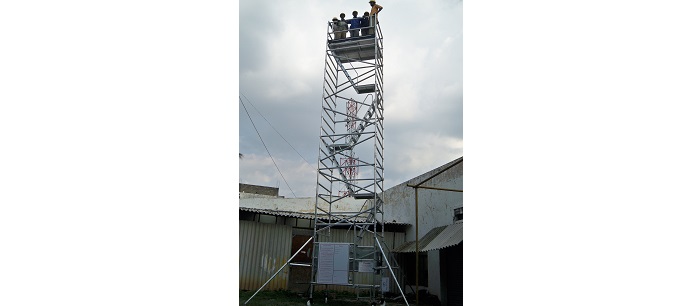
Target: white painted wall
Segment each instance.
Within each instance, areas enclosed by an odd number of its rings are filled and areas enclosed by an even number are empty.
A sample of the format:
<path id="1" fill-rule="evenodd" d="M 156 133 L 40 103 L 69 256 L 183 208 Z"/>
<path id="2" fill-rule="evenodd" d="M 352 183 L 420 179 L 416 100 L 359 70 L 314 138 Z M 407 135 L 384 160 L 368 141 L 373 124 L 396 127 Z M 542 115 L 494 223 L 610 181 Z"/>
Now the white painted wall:
<path id="1" fill-rule="evenodd" d="M 432 294 L 438 296 L 441 301 L 445 301 L 444 297 L 441 296 L 440 265 L 440 257 L 439 250 L 434 250 L 432 251 L 428 251 L 428 267 L 429 265 L 428 274 L 428 291 Z"/>
<path id="2" fill-rule="evenodd" d="M 433 228 L 446 225 L 453 224 L 453 217 L 454 209 L 463 206 L 463 193 L 459 192 L 419 189 L 418 194 L 418 233 L 420 238 Z M 406 184 L 415 185 L 441 170 L 445 166 L 442 166 L 396 186 L 388 189 L 384 193 L 384 222 L 394 222 L 407 223 L 411 225 L 406 232 L 407 241 L 415 241 L 415 196 L 414 189 Z M 426 186 L 463 190 L 463 163 L 460 163 L 421 185 Z"/>
<path id="3" fill-rule="evenodd" d="M 256 198 L 282 198 L 278 196 L 265 195 L 250 193 L 243 192 L 239 192 L 239 199 Z"/>
<path id="4" fill-rule="evenodd" d="M 243 198 L 239 199 L 239 206 L 247 208 L 267 209 L 281 211 L 305 213 L 314 213 L 316 202 L 315 203 L 316 197 L 300 198 L 252 197 L 250 198 Z M 363 200 L 358 200 L 347 198 L 341 200 L 334 203 L 332 209 L 337 212 L 348 211 L 357 211 L 361 208 L 365 201 Z"/>

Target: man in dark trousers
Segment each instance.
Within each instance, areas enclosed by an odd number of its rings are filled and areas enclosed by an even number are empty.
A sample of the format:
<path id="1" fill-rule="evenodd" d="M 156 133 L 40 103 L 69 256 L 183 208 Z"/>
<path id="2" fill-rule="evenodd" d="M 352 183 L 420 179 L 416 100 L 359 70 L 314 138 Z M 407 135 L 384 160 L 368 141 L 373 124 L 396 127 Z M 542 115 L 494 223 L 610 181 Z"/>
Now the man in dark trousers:
<path id="1" fill-rule="evenodd" d="M 360 21 L 361 21 L 360 26 L 362 27 L 361 31 L 361 35 L 364 36 L 369 35 L 369 28 L 368 28 L 370 24 L 369 17 L 369 12 L 364 12 L 364 14 Z"/>
<path id="2" fill-rule="evenodd" d="M 353 18 L 348 20 L 350 27 L 350 31 L 351 37 L 359 37 L 359 29 L 361 26 L 361 18 L 358 18 L 358 14 L 357 10 L 352 12 Z"/>

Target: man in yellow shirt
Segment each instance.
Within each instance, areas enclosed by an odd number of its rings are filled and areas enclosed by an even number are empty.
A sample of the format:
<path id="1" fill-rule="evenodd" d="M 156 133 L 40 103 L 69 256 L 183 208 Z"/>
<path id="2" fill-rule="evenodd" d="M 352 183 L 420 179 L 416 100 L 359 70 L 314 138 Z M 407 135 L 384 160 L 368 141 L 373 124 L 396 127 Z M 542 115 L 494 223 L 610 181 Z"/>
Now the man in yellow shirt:
<path id="1" fill-rule="evenodd" d="M 383 8 L 383 7 L 377 4 L 376 3 L 376 2 L 372 0 L 373 1 L 369 1 L 369 3 L 371 7 L 370 15 L 373 16 L 380 12 Z"/>
<path id="2" fill-rule="evenodd" d="M 371 7 L 370 16 L 370 26 L 372 27 L 370 30 L 370 34 L 374 34 L 374 28 L 377 22 L 377 18 L 378 14 L 383 8 L 383 7 L 379 5 L 373 0 L 370 0 L 369 3 Z"/>

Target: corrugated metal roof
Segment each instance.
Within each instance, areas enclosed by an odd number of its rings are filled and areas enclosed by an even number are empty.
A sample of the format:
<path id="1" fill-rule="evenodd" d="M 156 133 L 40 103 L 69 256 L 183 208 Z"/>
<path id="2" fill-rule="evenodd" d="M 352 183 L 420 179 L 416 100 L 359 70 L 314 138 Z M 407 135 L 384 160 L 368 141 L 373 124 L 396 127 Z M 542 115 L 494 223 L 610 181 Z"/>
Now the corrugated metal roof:
<path id="1" fill-rule="evenodd" d="M 418 244 L 419 252 L 422 252 L 440 249 L 459 244 L 463 239 L 462 233 L 463 227 L 462 223 L 454 224 L 435 228 L 428 232 L 425 236 L 420 239 Z M 415 252 L 416 248 L 414 240 L 399 246 L 394 249 L 394 252 L 403 253 Z"/>
<path id="2" fill-rule="evenodd" d="M 240 210 L 249 212 L 265 214 L 276 216 L 290 217 L 308 219 L 314 219 L 314 213 L 297 212 L 267 209 L 256 208 L 244 207 L 239 207 Z M 385 222 L 385 224 L 400 225 L 409 225 L 408 223 L 390 222 Z M 362 220 L 361 218 L 357 220 Z"/>
<path id="3" fill-rule="evenodd" d="M 457 224 L 453 224 L 446 227 L 433 239 L 427 244 L 423 251 L 427 251 L 439 249 L 459 244 L 463 239 L 462 233 L 463 227 L 462 222 Z"/>
<path id="4" fill-rule="evenodd" d="M 440 228 L 435 228 L 428 232 L 423 238 L 419 239 L 419 251 L 421 251 L 427 244 L 429 242 L 442 231 L 445 227 L 438 227 Z M 394 252 L 402 253 L 403 252 L 415 252 L 415 241 L 409 241 L 395 248 L 394 247 Z"/>
<path id="5" fill-rule="evenodd" d="M 291 217 L 309 219 L 314 219 L 314 213 L 295 212 L 291 211 L 286 211 L 267 209 L 254 208 L 244 207 L 238 207 L 243 211 L 266 214 L 277 216 Z"/>

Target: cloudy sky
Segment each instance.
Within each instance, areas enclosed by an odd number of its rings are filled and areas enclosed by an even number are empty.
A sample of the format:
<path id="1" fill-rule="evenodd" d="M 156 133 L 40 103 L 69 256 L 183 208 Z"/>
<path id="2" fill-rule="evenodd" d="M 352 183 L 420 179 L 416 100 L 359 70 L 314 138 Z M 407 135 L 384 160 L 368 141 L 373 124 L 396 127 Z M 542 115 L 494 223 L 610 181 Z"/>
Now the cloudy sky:
<path id="1" fill-rule="evenodd" d="M 292 1 L 266 0 L 256 1 L 244 0 L 240 2 L 239 61 L 239 84 L 240 96 L 274 161 L 269 156 L 243 107 L 239 101 L 239 150 L 244 156 L 240 161 L 239 176 L 242 183 L 280 187 L 280 194 L 289 197 L 314 196 L 315 190 L 321 108 L 326 22 L 344 12 L 349 17 L 354 9 L 361 13 L 371 10 L 369 4 L 363 1 L 306 1 L 302 4 Z M 451 0 L 428 3 L 421 1 L 378 1 L 384 8 L 379 18 L 385 40 L 385 163 L 386 189 L 462 156 L 463 138 L 463 47 L 463 10 L 462 1 Z M 287 186 L 274 165 L 276 163 L 293 192 Z"/>

